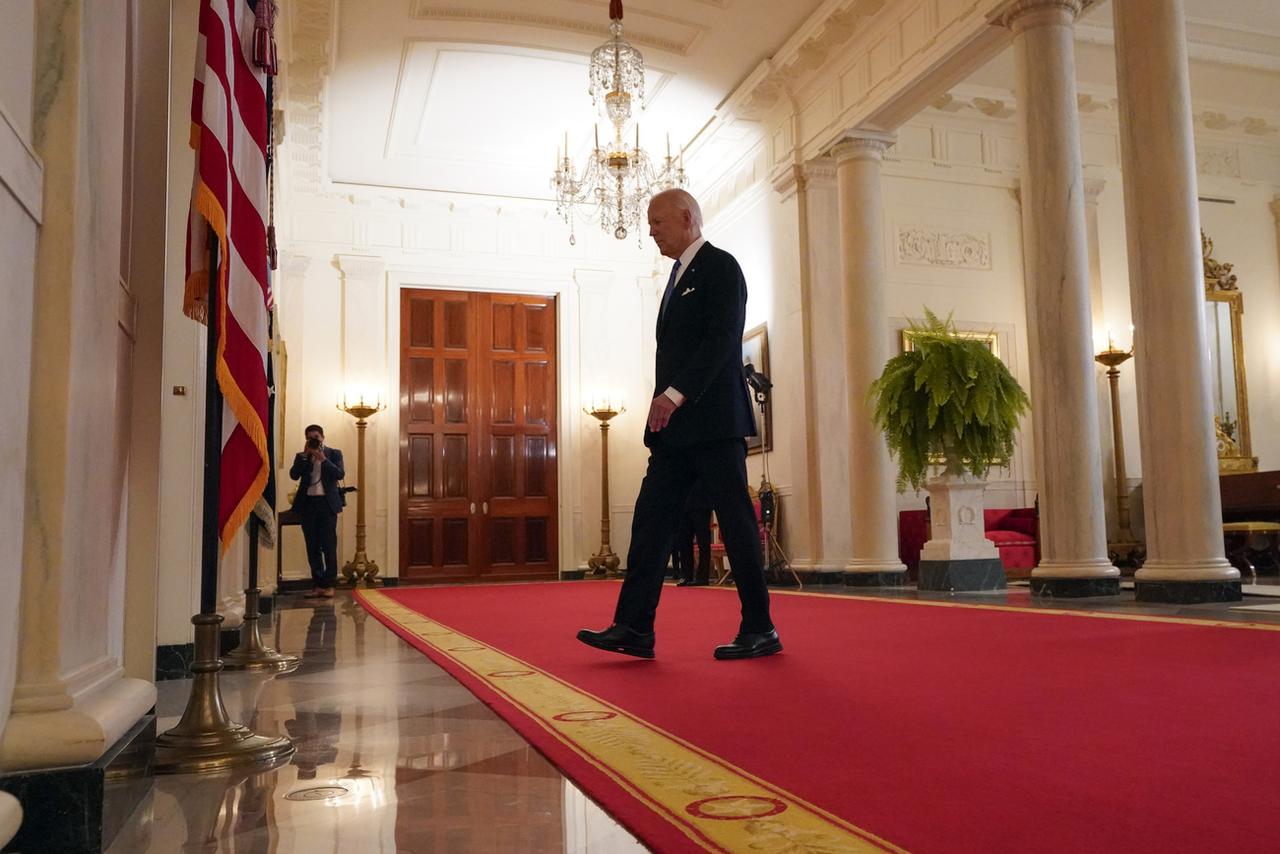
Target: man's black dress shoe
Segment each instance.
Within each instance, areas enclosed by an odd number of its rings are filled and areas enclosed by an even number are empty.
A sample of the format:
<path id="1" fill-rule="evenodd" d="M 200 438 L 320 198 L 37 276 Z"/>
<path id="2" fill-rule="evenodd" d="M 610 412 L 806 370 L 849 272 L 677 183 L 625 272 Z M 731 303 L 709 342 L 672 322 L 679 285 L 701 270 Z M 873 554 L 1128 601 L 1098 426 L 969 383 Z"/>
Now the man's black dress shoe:
<path id="1" fill-rule="evenodd" d="M 705 579 L 681 579 L 676 582 L 675 586 L 679 587 L 690 586 L 709 586 L 709 581 Z"/>
<path id="2" fill-rule="evenodd" d="M 578 640 L 590 646 L 603 650 L 649 659 L 654 659 L 654 633 L 640 633 L 623 624 L 614 624 L 602 631 L 580 630 L 577 635 Z"/>
<path id="3" fill-rule="evenodd" d="M 714 657 L 720 660 L 753 658 L 771 655 L 783 651 L 777 631 L 772 629 L 764 633 L 740 633 L 731 644 L 720 646 L 715 649 Z"/>

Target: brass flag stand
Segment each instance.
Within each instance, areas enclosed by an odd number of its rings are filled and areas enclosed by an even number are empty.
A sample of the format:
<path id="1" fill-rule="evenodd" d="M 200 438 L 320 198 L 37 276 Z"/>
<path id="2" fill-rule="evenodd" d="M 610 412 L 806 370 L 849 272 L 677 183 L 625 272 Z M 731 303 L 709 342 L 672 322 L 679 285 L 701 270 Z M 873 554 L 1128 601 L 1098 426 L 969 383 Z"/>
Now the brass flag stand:
<path id="1" fill-rule="evenodd" d="M 290 672 L 300 666 L 299 656 L 281 653 L 263 643 L 260 630 L 260 601 L 261 591 L 258 586 L 258 542 L 261 522 L 256 515 L 251 515 L 249 522 L 249 576 L 248 587 L 245 591 L 245 608 L 239 646 L 221 658 L 224 668 L 230 670 L 265 671 L 279 673 Z"/>
<path id="2" fill-rule="evenodd" d="M 224 667 L 219 658 L 220 626 L 224 618 L 216 612 L 217 580 L 219 557 L 218 515 L 221 459 L 222 399 L 216 374 L 219 285 L 218 264 L 218 241 L 211 229 L 208 295 L 203 517 L 200 613 L 191 618 L 195 628 L 191 694 L 179 723 L 156 738 L 155 773 L 200 773 L 257 766 L 259 771 L 278 766 L 294 753 L 295 747 L 288 737 L 257 734 L 229 718 L 221 696 L 219 676 Z"/>

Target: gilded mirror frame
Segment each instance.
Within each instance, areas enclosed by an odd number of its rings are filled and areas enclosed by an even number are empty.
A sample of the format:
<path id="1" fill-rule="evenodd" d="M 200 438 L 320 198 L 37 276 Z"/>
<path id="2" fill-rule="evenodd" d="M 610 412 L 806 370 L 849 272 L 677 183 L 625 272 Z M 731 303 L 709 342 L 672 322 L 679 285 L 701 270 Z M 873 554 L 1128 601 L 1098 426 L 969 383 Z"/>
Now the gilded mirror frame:
<path id="1" fill-rule="evenodd" d="M 1213 259 L 1213 242 L 1201 231 L 1205 294 L 1206 301 L 1224 303 L 1229 306 L 1237 417 L 1234 423 L 1223 424 L 1215 414 L 1214 419 L 1218 453 L 1219 471 L 1225 474 L 1257 471 L 1258 461 L 1252 454 L 1243 337 L 1243 294 L 1239 291 L 1236 275 L 1231 272 L 1233 265 Z"/>

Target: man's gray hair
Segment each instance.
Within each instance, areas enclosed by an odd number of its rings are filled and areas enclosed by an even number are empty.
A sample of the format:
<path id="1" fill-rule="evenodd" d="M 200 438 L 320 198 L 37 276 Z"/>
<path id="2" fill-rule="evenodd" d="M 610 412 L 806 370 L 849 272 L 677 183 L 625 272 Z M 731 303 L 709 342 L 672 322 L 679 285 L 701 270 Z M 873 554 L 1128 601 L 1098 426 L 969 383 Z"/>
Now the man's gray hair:
<path id="1" fill-rule="evenodd" d="M 693 226 L 701 231 L 703 223 L 703 216 L 697 200 L 688 192 L 679 188 L 672 188 L 656 194 L 652 197 L 651 203 L 660 199 L 671 202 L 676 209 L 689 212 Z"/>

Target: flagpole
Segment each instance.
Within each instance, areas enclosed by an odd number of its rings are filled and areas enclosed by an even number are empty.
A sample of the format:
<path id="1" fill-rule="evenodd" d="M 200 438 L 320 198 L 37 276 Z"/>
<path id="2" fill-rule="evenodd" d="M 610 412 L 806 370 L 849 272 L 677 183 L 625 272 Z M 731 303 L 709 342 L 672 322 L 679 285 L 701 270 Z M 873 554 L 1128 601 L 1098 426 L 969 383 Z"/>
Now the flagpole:
<path id="1" fill-rule="evenodd" d="M 203 513 L 200 612 L 191 619 L 195 629 L 191 693 L 179 723 L 156 738 L 155 773 L 194 773 L 224 771 L 253 765 L 258 772 L 280 766 L 294 753 L 295 747 L 288 737 L 259 735 L 229 718 L 220 693 L 220 627 L 224 618 L 216 611 L 219 552 L 219 494 L 221 459 L 222 398 L 216 376 L 220 288 L 218 239 L 211 227 L 207 235 L 210 248 L 206 304 L 208 335 L 206 372 Z"/>
<path id="2" fill-rule="evenodd" d="M 295 655 L 285 654 L 265 645 L 261 635 L 260 618 L 261 591 L 259 587 L 259 544 L 262 522 L 255 509 L 248 521 L 249 554 L 248 559 L 248 586 L 245 592 L 245 609 L 239 645 L 221 659 L 226 670 L 245 670 L 281 673 L 294 671 L 300 664 L 300 658 Z M 271 471 L 265 496 L 274 514 L 274 491 L 271 487 L 274 473 L 274 431 L 275 395 L 272 382 L 273 376 L 270 352 L 270 342 L 274 341 L 274 323 L 269 314 L 268 355 L 268 383 L 269 387 L 267 432 L 268 456 Z M 281 547 L 277 538 L 276 548 Z"/>
<path id="3" fill-rule="evenodd" d="M 219 555 L 219 528 L 218 523 L 221 471 L 221 438 L 223 414 L 223 398 L 218 386 L 216 370 L 219 318 L 218 255 L 218 240 L 213 230 L 209 228 L 209 278 L 207 304 L 206 341 L 204 453 L 203 472 L 200 615 L 205 616 L 216 614 Z"/>

